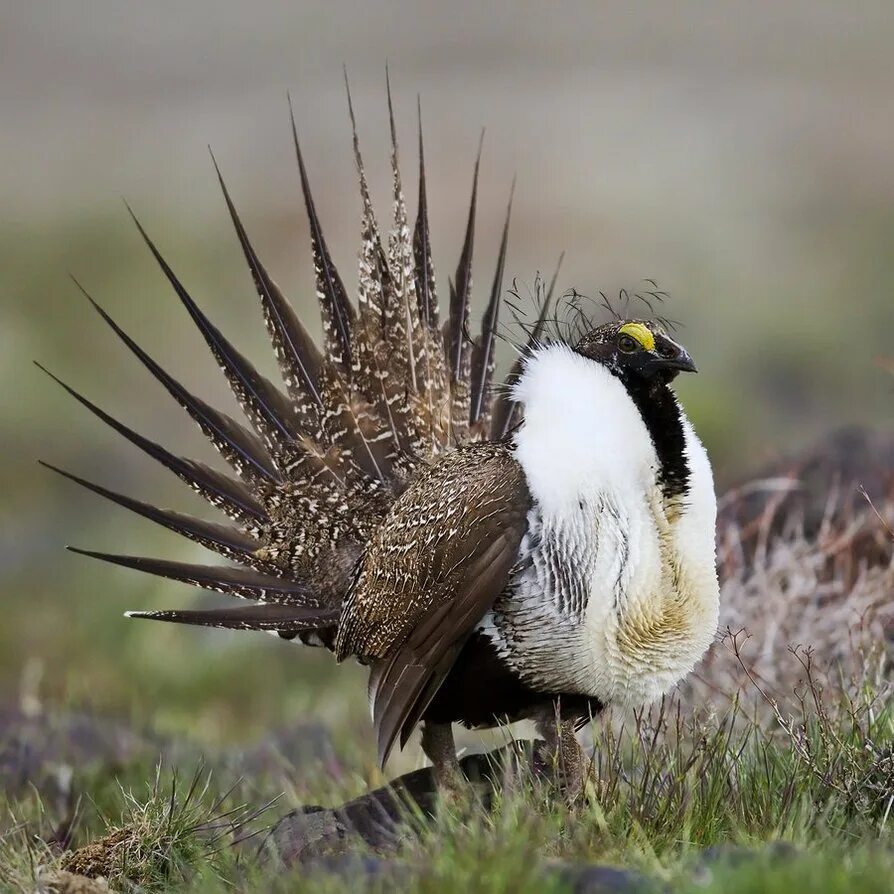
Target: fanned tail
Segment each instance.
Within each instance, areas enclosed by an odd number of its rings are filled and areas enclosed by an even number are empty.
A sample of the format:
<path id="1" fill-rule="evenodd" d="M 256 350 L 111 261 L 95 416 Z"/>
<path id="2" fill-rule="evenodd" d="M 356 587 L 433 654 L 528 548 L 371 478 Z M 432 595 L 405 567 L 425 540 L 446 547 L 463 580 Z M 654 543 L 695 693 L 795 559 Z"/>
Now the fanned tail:
<path id="1" fill-rule="evenodd" d="M 274 633 L 284 639 L 292 639 L 297 636 L 329 631 L 337 621 L 337 613 L 330 610 L 311 610 L 300 612 L 287 606 L 260 604 L 227 609 L 131 611 L 126 613 L 126 617 L 147 619 L 208 627 L 238 630 L 253 630 Z"/>
<path id="2" fill-rule="evenodd" d="M 182 480 L 231 521 L 224 524 L 147 503 L 46 463 L 50 469 L 109 501 L 212 551 L 232 565 L 207 565 L 70 548 L 79 554 L 256 603 L 236 608 L 133 612 L 131 616 L 204 626 L 268 631 L 331 648 L 358 558 L 397 495 L 420 468 L 441 453 L 474 440 L 504 436 L 518 416 L 515 405 L 492 395 L 496 344 L 507 255 L 511 193 L 480 335 L 473 343 L 468 333 L 481 149 L 479 144 L 462 247 L 450 291 L 449 318 L 441 322 L 429 223 L 421 111 L 418 102 L 418 208 L 411 228 L 402 181 L 392 93 L 386 70 L 392 186 L 392 221 L 385 243 L 373 208 L 349 89 L 348 106 L 361 203 L 358 301 L 352 304 L 324 236 L 290 104 L 291 128 L 310 239 L 323 338 L 318 343 L 262 263 L 213 154 L 212 162 L 237 239 L 256 290 L 284 388 L 266 379 L 205 314 L 128 205 L 139 233 L 212 354 L 233 392 L 247 425 L 210 406 L 164 369 L 78 284 L 103 321 L 188 414 L 234 472 L 233 476 L 172 452 L 123 424 L 60 380 L 59 384 L 89 411 Z"/>
<path id="3" fill-rule="evenodd" d="M 154 442 L 137 433 L 114 418 L 58 378 L 41 365 L 35 364 L 92 413 L 148 455 L 155 459 L 171 471 L 214 506 L 247 528 L 256 530 L 269 520 L 267 513 L 260 501 L 242 484 L 198 461 L 176 456 Z"/>
<path id="4" fill-rule="evenodd" d="M 450 418 L 451 440 L 452 444 L 461 444 L 470 439 L 469 425 L 471 396 L 471 355 L 468 322 L 472 284 L 472 269 L 477 201 L 478 180 L 483 139 L 482 135 L 474 168 L 472 191 L 464 241 L 454 278 L 450 285 L 450 307 L 449 318 L 445 326 L 444 341 L 448 352 L 451 390 Z"/>
<path id="5" fill-rule="evenodd" d="M 171 510 L 161 509 L 122 494 L 117 493 L 41 460 L 41 465 L 118 505 L 154 522 L 227 558 L 259 569 L 264 567 L 266 563 L 253 557 L 260 546 L 259 541 L 242 530 L 191 516 Z"/>
<path id="6" fill-rule="evenodd" d="M 245 599 L 295 606 L 317 608 L 324 607 L 322 598 L 304 584 L 277 576 L 265 574 L 248 569 L 223 566 L 207 566 L 190 563 L 144 557 L 112 554 L 81 549 L 69 546 L 70 552 L 173 580 L 191 584 L 197 587 Z"/>
<path id="7" fill-rule="evenodd" d="M 508 245 L 509 227 L 515 183 L 513 181 L 504 224 L 495 272 L 488 304 L 482 322 L 482 328 L 479 340 L 475 343 L 472 354 L 470 408 L 470 423 L 472 434 L 478 438 L 485 438 L 490 426 L 492 411 L 492 402 L 491 386 L 495 365 L 495 345 L 499 322 L 499 314 L 503 290 L 502 286 Z"/>

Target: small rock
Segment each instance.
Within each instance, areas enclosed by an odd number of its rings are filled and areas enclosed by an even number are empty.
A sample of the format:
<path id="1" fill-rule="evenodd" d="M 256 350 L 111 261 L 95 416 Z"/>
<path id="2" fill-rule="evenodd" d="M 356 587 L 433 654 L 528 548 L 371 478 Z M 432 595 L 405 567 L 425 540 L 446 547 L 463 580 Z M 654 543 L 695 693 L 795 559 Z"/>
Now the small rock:
<path id="1" fill-rule="evenodd" d="M 287 865 L 308 862 L 323 853 L 340 854 L 367 849 L 382 852 L 394 851 L 402 839 L 414 833 L 419 814 L 433 816 L 437 806 L 438 793 L 432 769 L 424 768 L 397 778 L 386 786 L 363 795 L 336 808 L 305 807 L 289 813 L 278 822 L 262 843 L 261 850 L 275 856 Z M 516 742 L 488 753 L 471 755 L 461 760 L 460 765 L 471 786 L 480 792 L 486 806 L 495 787 L 504 783 L 516 766 L 530 764 L 534 746 L 532 742 Z"/>
<path id="2" fill-rule="evenodd" d="M 557 878 L 566 885 L 573 894 L 645 894 L 662 890 L 657 882 L 635 871 L 616 867 L 578 863 L 559 862 L 548 867 L 545 873 L 546 878 Z"/>
<path id="3" fill-rule="evenodd" d="M 262 846 L 265 852 L 274 854 L 284 864 L 288 866 L 304 863 L 327 856 L 345 854 L 352 844 L 347 828 L 339 821 L 335 811 L 320 807 L 310 806 L 292 811 L 280 820 L 266 837 Z"/>
<path id="4" fill-rule="evenodd" d="M 692 869 L 693 881 L 701 885 L 709 885 L 714 877 L 714 871 L 719 868 L 738 868 L 750 862 L 760 861 L 771 864 L 789 861 L 801 853 L 800 849 L 789 842 L 778 841 L 751 848 L 734 844 L 724 843 L 705 848 L 698 857 Z"/>

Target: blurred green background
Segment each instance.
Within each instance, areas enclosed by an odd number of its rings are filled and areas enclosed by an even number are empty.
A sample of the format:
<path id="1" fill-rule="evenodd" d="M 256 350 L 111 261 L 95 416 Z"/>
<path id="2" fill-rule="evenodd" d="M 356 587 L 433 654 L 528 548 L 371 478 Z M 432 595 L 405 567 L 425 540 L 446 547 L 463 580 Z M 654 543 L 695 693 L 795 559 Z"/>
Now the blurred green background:
<path id="1" fill-rule="evenodd" d="M 481 311 L 512 176 L 517 175 L 508 269 L 524 289 L 565 250 L 560 287 L 612 293 L 652 277 L 673 296 L 667 308 L 703 372 L 679 388 L 724 482 L 846 421 L 890 428 L 891 380 L 882 363 L 890 354 L 894 216 L 894 117 L 891 113 L 894 25 L 890 3 L 839 3 L 711 4 L 503 3 L 203 3 L 5 3 L 0 10 L 0 354 L 3 444 L 0 561 L 0 700 L 27 698 L 123 713 L 211 742 L 244 737 L 306 716 L 365 729 L 363 674 L 348 666 L 333 674 L 328 657 L 262 637 L 125 622 L 123 609 L 189 603 L 192 591 L 65 553 L 64 544 L 185 558 L 190 546 L 36 466 L 38 457 L 144 499 L 194 512 L 201 506 L 177 481 L 96 421 L 30 364 L 35 358 L 118 417 L 179 453 L 212 456 L 187 418 L 103 326 L 69 280 L 70 272 L 169 370 L 209 401 L 233 408 L 223 380 L 129 221 L 119 197 L 125 195 L 207 313 L 270 375 L 275 372 L 252 286 L 225 214 L 206 146 L 211 143 L 261 257 L 301 311 L 316 318 L 308 240 L 289 131 L 286 92 L 291 92 L 320 215 L 345 280 L 355 283 L 359 211 L 341 69 L 347 63 L 369 172 L 383 218 L 389 209 L 384 64 L 390 64 L 407 183 L 415 194 L 415 101 L 422 94 L 432 229 L 442 295 L 459 253 L 474 155 L 481 127 L 487 127 L 480 191 L 476 313 Z"/>

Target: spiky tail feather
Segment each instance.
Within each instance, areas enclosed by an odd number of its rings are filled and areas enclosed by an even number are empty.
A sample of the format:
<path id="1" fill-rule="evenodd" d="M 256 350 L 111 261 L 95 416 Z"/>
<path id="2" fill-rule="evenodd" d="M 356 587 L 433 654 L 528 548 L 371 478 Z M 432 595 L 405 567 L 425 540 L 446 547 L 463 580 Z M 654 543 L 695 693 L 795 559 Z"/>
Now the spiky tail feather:
<path id="1" fill-rule="evenodd" d="M 132 616 L 206 626 L 272 631 L 289 638 L 331 646 L 356 561 L 393 500 L 418 468 L 439 453 L 475 439 L 504 436 L 517 418 L 517 408 L 493 392 L 494 356 L 508 243 L 511 194 L 481 333 L 473 342 L 468 333 L 481 146 L 476 159 L 466 231 L 450 294 L 449 318 L 441 325 L 430 237 L 420 108 L 418 210 L 411 231 L 403 191 L 390 82 L 387 86 L 394 213 L 385 248 L 370 198 L 350 96 L 348 100 L 362 207 L 359 297 L 353 306 L 329 251 L 315 205 L 293 115 L 291 121 L 299 178 L 309 225 L 323 335 L 319 348 L 267 271 L 248 236 L 216 160 L 212 158 L 226 207 L 253 280 L 286 391 L 264 378 L 206 316 L 131 210 L 132 219 L 162 272 L 212 352 L 251 428 L 246 427 L 197 398 L 152 358 L 81 288 L 102 319 L 201 429 L 238 477 L 232 478 L 195 461 L 181 458 L 122 424 L 65 384 L 59 383 L 87 409 L 177 475 L 233 522 L 228 526 L 161 509 L 50 466 L 68 479 L 237 563 L 237 567 L 211 566 L 74 549 L 83 555 L 256 602 L 240 608 L 135 612 Z M 547 305 L 530 336 L 536 342 Z"/>

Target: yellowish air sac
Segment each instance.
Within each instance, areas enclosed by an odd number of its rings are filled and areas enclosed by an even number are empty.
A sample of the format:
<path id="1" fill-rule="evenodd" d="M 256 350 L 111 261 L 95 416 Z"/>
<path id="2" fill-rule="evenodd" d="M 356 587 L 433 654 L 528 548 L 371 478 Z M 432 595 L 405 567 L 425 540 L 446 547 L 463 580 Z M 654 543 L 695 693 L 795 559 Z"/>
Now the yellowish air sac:
<path id="1" fill-rule="evenodd" d="M 625 323 L 620 329 L 620 333 L 630 336 L 640 343 L 645 350 L 652 351 L 655 347 L 655 339 L 653 334 L 648 327 L 641 323 Z"/>

